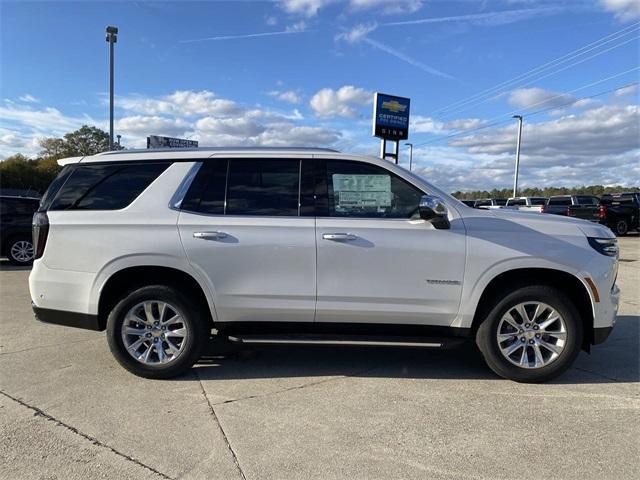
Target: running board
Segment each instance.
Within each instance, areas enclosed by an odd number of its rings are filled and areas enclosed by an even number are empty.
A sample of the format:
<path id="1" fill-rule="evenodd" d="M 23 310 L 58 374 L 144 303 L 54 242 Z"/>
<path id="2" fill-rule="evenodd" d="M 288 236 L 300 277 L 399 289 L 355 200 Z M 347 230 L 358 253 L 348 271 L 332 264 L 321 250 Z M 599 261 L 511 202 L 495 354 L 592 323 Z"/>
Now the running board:
<path id="1" fill-rule="evenodd" d="M 263 344 L 319 345 L 354 346 L 409 347 L 445 349 L 460 345 L 465 342 L 463 338 L 408 337 L 337 335 L 243 335 L 241 336 L 229 336 L 228 339 L 232 342 L 250 345 Z"/>

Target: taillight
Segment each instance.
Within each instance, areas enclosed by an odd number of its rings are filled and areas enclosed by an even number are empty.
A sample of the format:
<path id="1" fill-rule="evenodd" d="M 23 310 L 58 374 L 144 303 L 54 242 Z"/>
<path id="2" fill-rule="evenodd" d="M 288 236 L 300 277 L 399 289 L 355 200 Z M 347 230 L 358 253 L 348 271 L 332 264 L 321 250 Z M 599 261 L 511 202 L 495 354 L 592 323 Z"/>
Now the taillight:
<path id="1" fill-rule="evenodd" d="M 540 211 L 540 213 L 546 213 L 546 206 L 544 205 L 542 205 Z"/>
<path id="2" fill-rule="evenodd" d="M 567 206 L 566 211 L 566 216 L 571 216 L 571 210 L 569 206 Z"/>
<path id="3" fill-rule="evenodd" d="M 602 204 L 599 208 L 599 210 L 598 215 L 600 219 L 604 219 L 606 216 L 606 207 L 603 205 Z"/>
<path id="4" fill-rule="evenodd" d="M 34 250 L 34 259 L 41 258 L 44 252 L 49 230 L 49 220 L 47 214 L 44 212 L 36 212 L 33 217 L 32 230 Z"/>

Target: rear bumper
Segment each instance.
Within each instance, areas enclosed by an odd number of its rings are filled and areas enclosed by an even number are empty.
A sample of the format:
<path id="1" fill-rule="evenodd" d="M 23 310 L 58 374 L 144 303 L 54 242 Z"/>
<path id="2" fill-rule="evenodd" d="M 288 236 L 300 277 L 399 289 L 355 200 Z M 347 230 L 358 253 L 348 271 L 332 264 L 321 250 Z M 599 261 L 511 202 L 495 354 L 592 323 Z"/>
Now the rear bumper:
<path id="1" fill-rule="evenodd" d="M 66 311 L 41 308 L 32 303 L 32 307 L 36 319 L 42 322 L 47 323 L 98 331 L 103 330 L 100 326 L 97 315 L 86 314 Z"/>

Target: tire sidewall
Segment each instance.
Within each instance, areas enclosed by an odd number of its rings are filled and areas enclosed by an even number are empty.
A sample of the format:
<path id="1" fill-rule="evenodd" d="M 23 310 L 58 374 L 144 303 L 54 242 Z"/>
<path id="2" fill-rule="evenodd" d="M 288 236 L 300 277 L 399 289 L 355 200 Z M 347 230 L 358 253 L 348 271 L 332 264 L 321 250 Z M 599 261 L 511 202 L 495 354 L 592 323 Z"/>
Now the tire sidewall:
<path id="1" fill-rule="evenodd" d="M 621 236 L 625 236 L 628 232 L 628 224 L 626 220 L 625 219 L 621 219 L 616 222 L 615 229 L 615 231 L 616 235 Z"/>
<path id="2" fill-rule="evenodd" d="M 107 338 L 109 346 L 116 360 L 127 370 L 139 376 L 147 378 L 164 379 L 176 376 L 185 372 L 197 362 L 210 332 L 207 328 L 203 315 L 189 298 L 181 294 L 176 290 L 167 286 L 158 285 L 142 287 L 130 292 L 121 299 L 110 312 L 107 322 Z M 131 308 L 140 303 L 149 300 L 165 301 L 177 307 L 183 315 L 183 319 L 188 329 L 188 335 L 185 341 L 184 350 L 179 358 L 164 365 L 148 366 L 134 359 L 127 351 L 122 339 L 121 328 L 127 313 Z"/>
<path id="3" fill-rule="evenodd" d="M 513 290 L 495 304 L 478 330 L 477 343 L 488 365 L 494 372 L 503 377 L 520 382 L 534 383 L 546 381 L 556 377 L 565 371 L 571 366 L 581 349 L 583 334 L 583 327 L 578 312 L 567 296 L 555 288 L 537 285 L 520 288 Z M 506 359 L 501 352 L 496 337 L 498 326 L 504 314 L 515 305 L 528 301 L 543 302 L 555 309 L 564 319 L 567 332 L 567 338 L 565 346 L 558 358 L 548 365 L 537 369 L 524 369 L 513 364 Z"/>
<path id="4" fill-rule="evenodd" d="M 33 250 L 33 245 L 32 240 L 28 238 L 15 237 L 9 240 L 6 252 L 8 260 L 14 265 L 21 266 L 30 266 L 33 262 L 33 255 L 30 260 L 26 261 L 22 261 L 13 257 L 11 251 L 14 245 L 19 242 L 25 241 L 31 244 Z"/>

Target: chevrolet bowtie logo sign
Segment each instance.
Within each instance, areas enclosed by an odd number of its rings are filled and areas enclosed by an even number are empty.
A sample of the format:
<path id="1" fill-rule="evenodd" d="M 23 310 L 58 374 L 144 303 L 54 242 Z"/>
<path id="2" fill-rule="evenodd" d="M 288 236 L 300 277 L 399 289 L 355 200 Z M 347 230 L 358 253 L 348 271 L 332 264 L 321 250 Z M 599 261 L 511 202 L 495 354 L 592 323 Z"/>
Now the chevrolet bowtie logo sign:
<path id="1" fill-rule="evenodd" d="M 393 100 L 391 101 L 386 101 L 382 103 L 382 108 L 385 109 L 389 110 L 395 113 L 402 112 L 403 112 L 407 109 L 407 105 L 403 105 L 398 102 L 399 101 Z"/>
<path id="2" fill-rule="evenodd" d="M 410 98 L 401 97 L 377 92 L 374 95 L 373 130 L 373 136 L 388 140 L 397 141 L 407 139 L 408 135 L 410 110 Z"/>

